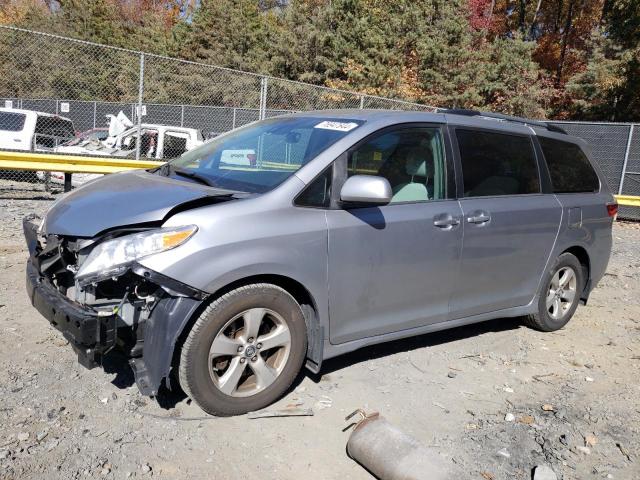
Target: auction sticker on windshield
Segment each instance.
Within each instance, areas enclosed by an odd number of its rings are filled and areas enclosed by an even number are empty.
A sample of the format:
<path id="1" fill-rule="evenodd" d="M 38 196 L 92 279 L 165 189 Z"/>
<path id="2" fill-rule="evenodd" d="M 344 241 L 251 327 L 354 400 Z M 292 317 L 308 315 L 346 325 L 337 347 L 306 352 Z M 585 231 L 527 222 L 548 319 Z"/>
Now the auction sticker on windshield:
<path id="1" fill-rule="evenodd" d="M 314 126 L 314 128 L 333 130 L 342 131 L 347 132 L 357 127 L 359 125 L 354 122 L 346 122 L 328 121 L 324 121 Z"/>

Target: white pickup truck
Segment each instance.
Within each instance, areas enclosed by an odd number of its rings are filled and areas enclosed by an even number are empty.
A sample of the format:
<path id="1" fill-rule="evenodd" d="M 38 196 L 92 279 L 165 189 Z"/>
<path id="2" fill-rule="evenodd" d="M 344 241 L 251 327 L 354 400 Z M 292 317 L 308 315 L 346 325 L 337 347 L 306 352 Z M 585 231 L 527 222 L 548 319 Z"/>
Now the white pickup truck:
<path id="1" fill-rule="evenodd" d="M 0 108 L 0 149 L 30 151 L 52 151 L 59 145 L 75 137 L 74 125 L 70 119 L 56 115 L 42 112 L 28 110 L 8 108 Z"/>
<path id="2" fill-rule="evenodd" d="M 174 158 L 203 143 L 203 138 L 199 129 L 152 124 L 142 124 L 140 128 L 140 158 L 161 160 Z M 117 135 L 107 137 L 104 141 L 88 140 L 72 146 L 61 146 L 55 149 L 56 153 L 94 155 L 124 157 L 134 157 L 136 153 L 138 137 L 138 126 L 134 126 Z"/>
<path id="3" fill-rule="evenodd" d="M 90 155 L 135 158 L 137 149 L 138 138 L 140 138 L 140 158 L 145 160 L 152 159 L 160 161 L 178 157 L 187 151 L 203 143 L 203 137 L 200 130 L 191 128 L 153 124 L 141 124 L 140 128 L 132 123 L 121 111 L 117 116 L 109 115 L 109 134 L 106 139 L 100 140 L 92 138 L 68 145 L 62 145 L 54 149 L 56 153 L 75 155 Z M 95 174 L 73 174 L 72 179 L 72 185 L 77 186 L 101 175 Z M 60 172 L 51 172 L 50 179 L 56 183 L 64 183 L 64 174 Z"/>

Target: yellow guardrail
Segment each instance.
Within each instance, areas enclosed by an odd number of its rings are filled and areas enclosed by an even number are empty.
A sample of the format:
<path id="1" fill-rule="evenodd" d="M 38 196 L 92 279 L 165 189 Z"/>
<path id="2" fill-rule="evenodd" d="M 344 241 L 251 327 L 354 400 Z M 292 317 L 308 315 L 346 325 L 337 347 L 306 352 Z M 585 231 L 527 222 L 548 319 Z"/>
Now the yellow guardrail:
<path id="1" fill-rule="evenodd" d="M 615 195 L 615 197 L 619 205 L 629 206 L 640 207 L 640 196 L 620 195 Z"/>
<path id="2" fill-rule="evenodd" d="M 84 173 L 107 174 L 127 170 L 152 168 L 162 165 L 162 161 L 139 160 L 108 157 L 94 157 L 40 153 L 8 151 L 0 151 L 0 170 L 15 170 L 50 171 L 68 173 Z M 619 205 L 640 207 L 640 196 L 620 195 L 614 195 Z M 263 162 L 263 167 L 286 170 L 291 169 L 292 165 L 274 162 Z"/>
<path id="3" fill-rule="evenodd" d="M 0 170 L 54 171 L 68 173 L 87 173 L 106 174 L 126 170 L 152 168 L 160 165 L 164 162 L 143 160 L 123 159 L 108 157 L 88 157 L 68 155 L 35 153 L 27 152 L 0 151 Z"/>

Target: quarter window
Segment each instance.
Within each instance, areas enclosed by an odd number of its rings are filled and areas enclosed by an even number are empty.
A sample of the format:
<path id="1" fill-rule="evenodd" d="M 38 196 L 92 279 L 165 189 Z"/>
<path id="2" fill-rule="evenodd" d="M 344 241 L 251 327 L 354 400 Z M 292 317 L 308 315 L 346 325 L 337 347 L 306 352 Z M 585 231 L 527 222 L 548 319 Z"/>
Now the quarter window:
<path id="1" fill-rule="evenodd" d="M 393 193 L 391 203 L 416 202 L 447 198 L 446 185 L 446 166 L 441 129 L 437 127 L 418 127 L 391 130 L 381 134 L 366 142 L 350 153 L 348 160 L 348 176 L 357 175 L 375 175 L 385 177 L 390 183 Z"/>
<path id="2" fill-rule="evenodd" d="M 464 197 L 473 197 L 540 193 L 540 184 L 537 163 L 530 137 L 472 130 L 456 129 L 456 135 L 460 151 L 464 188 Z"/>
<path id="3" fill-rule="evenodd" d="M 294 203 L 298 206 L 322 208 L 327 208 L 330 206 L 331 188 L 333 169 L 330 167 L 323 172 L 323 173 L 310 183 L 300 195 L 296 198 Z"/>
<path id="4" fill-rule="evenodd" d="M 575 144 L 554 139 L 542 137 L 538 137 L 546 161 L 549 169 L 554 193 L 567 193 L 590 192 L 598 191 L 600 186 L 598 177 L 585 154 L 579 146 Z"/>

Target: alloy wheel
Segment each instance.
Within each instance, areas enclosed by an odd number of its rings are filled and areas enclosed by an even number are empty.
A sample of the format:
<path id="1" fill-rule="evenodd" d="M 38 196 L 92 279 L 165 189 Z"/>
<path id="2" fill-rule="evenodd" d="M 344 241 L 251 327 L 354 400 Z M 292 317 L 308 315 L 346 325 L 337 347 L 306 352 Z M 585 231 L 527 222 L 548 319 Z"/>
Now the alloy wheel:
<path id="1" fill-rule="evenodd" d="M 577 279 L 576 273 L 572 267 L 566 266 L 559 269 L 553 276 L 550 283 L 546 300 L 546 307 L 550 317 L 557 321 L 562 319 L 572 307 L 576 299 Z"/>
<path id="2" fill-rule="evenodd" d="M 236 397 L 246 397 L 254 395 L 270 386 L 279 377 L 287 362 L 291 348 L 291 333 L 287 324 L 281 315 L 269 309 L 263 308 L 251 308 L 235 316 L 225 324 L 215 337 L 210 347 L 208 359 L 209 373 L 214 384 L 224 394 Z"/>

